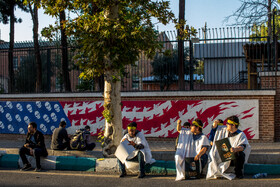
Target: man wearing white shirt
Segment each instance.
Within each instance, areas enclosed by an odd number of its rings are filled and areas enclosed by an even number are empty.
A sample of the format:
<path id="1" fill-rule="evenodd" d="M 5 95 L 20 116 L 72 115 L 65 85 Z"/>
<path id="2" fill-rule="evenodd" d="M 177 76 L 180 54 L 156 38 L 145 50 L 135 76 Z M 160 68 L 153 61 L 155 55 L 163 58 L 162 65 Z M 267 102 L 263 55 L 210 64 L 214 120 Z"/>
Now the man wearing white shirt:
<path id="1" fill-rule="evenodd" d="M 128 160 L 131 161 L 138 161 L 139 163 L 139 172 L 138 178 L 144 178 L 145 176 L 145 164 L 147 163 L 151 164 L 156 161 L 153 159 L 152 158 L 151 152 L 148 144 L 144 136 L 141 132 L 137 130 L 137 123 L 135 122 L 129 123 L 127 127 L 128 133 L 125 134 L 121 141 L 122 143 L 125 139 L 126 140 L 130 143 L 128 144 L 131 145 L 135 148 L 136 154 L 137 152 L 136 156 Z M 118 160 L 119 167 L 121 172 L 120 177 L 122 177 L 126 176 L 125 164 Z"/>

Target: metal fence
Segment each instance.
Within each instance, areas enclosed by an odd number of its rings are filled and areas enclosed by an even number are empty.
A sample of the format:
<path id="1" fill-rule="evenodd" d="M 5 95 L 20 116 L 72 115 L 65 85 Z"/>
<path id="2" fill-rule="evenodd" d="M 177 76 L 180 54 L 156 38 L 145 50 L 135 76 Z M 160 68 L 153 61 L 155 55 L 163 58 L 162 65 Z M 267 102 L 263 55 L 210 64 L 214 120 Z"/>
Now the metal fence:
<path id="1" fill-rule="evenodd" d="M 272 42 L 268 46 L 267 37 L 262 35 L 266 29 L 265 27 L 231 27 L 229 28 L 212 29 L 202 28 L 197 30 L 197 37 L 184 41 L 184 62 L 184 78 L 184 90 L 226 90 L 267 89 L 275 89 L 275 84 L 270 81 L 262 82 L 262 77 L 269 74 L 263 72 L 273 72 L 278 71 L 278 44 L 276 37 L 270 38 Z M 159 40 L 162 44 L 162 49 L 158 51 L 153 59 L 148 59 L 142 52 L 139 56 L 139 60 L 132 65 L 127 66 L 123 72 L 122 85 L 122 91 L 175 91 L 179 90 L 178 82 L 180 78 L 178 74 L 179 70 L 178 49 L 178 42 L 175 31 L 160 32 Z M 13 55 L 14 56 L 15 90 L 16 93 L 34 93 L 36 84 L 36 69 L 34 50 L 32 46 L 32 42 L 16 43 Z M 43 77 L 43 92 L 64 92 L 63 87 L 61 64 L 61 50 L 58 44 L 47 42 L 41 42 L 41 53 Z M 73 92 L 98 92 L 103 91 L 103 87 L 104 81 L 102 77 L 96 78 L 90 81 L 86 81 L 79 78 L 80 71 L 73 60 L 75 53 L 75 48 L 69 48 L 69 68 L 71 87 Z M 0 48 L 0 93 L 7 93 L 9 76 L 8 73 L 8 43 L 1 43 Z"/>

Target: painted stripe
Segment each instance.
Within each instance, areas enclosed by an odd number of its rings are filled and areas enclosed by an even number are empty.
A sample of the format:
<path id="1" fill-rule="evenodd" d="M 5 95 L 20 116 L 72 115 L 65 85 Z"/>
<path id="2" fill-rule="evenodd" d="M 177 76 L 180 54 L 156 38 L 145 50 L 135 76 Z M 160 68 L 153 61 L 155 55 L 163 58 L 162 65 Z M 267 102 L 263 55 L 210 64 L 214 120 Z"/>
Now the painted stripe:
<path id="1" fill-rule="evenodd" d="M 18 168 L 18 165 L 19 155 L 15 154 L 4 154 L 6 155 L 2 155 L 0 158 L 0 166 L 6 168 Z"/>
<path id="2" fill-rule="evenodd" d="M 246 174 L 250 174 L 265 173 L 275 175 L 279 175 L 280 173 L 280 165 L 268 164 L 245 164 L 244 169 L 244 173 Z"/>
<path id="3" fill-rule="evenodd" d="M 95 171 L 96 162 L 96 158 L 77 157 L 71 156 L 58 156 L 56 160 L 56 169 L 59 170 L 63 170 L 80 171 Z"/>

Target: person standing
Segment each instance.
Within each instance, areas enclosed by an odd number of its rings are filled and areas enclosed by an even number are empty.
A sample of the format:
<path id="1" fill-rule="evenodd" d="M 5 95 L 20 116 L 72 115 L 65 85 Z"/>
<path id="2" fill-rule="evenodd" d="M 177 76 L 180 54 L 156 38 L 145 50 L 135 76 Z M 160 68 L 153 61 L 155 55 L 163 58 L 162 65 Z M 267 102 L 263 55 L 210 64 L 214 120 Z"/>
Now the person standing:
<path id="1" fill-rule="evenodd" d="M 65 121 L 61 121 L 59 125 L 59 128 L 56 128 L 53 133 L 51 143 L 51 149 L 56 150 L 64 150 L 65 148 L 70 149 L 70 140 L 68 136 L 68 134 L 66 128 L 66 123 Z"/>
<path id="2" fill-rule="evenodd" d="M 36 163 L 36 167 L 34 171 L 38 172 L 41 171 L 40 157 L 42 156 L 47 158 L 48 154 L 47 150 L 45 146 L 44 138 L 43 134 L 39 131 L 37 129 L 37 124 L 34 122 L 30 122 L 28 126 L 28 131 L 25 144 L 19 149 L 19 153 L 20 157 L 22 160 L 23 164 L 23 168 L 21 168 L 21 171 L 31 170 L 31 165 L 28 161 L 26 157 L 26 155 L 29 155 L 35 157 Z"/>

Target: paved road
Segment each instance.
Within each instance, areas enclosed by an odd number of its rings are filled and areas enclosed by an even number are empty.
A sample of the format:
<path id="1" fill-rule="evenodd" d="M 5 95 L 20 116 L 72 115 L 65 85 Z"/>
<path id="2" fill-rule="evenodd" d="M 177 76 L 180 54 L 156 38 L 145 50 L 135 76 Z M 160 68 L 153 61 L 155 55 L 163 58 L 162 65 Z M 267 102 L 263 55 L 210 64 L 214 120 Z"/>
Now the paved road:
<path id="1" fill-rule="evenodd" d="M 228 186 L 226 187 L 235 186 L 247 186 L 245 187 L 253 186 L 255 187 L 260 186 L 264 186 L 275 187 L 280 185 L 280 180 L 279 176 L 270 176 L 269 178 L 261 179 L 252 179 L 249 175 L 246 179 L 229 181 L 225 179 L 213 180 L 207 180 L 203 179 L 197 180 L 193 180 L 174 182 L 175 176 L 148 176 L 143 179 L 139 179 L 132 175 L 125 178 L 118 178 L 118 175 L 105 175 L 86 172 L 77 172 L 55 171 L 48 171 L 37 173 L 32 171 L 22 172 L 15 170 L 0 169 L 0 187 L 8 186 L 6 187 L 23 186 L 29 187 L 36 186 L 45 186 L 52 187 L 56 186 L 63 187 L 72 187 L 92 186 L 96 187 L 103 186 L 107 187 L 108 186 L 112 187 L 117 186 L 124 187 L 122 186 L 138 187 L 147 186 L 145 187 L 154 186 L 160 187 L 191 186 L 211 186 L 215 187 L 220 186 Z"/>

